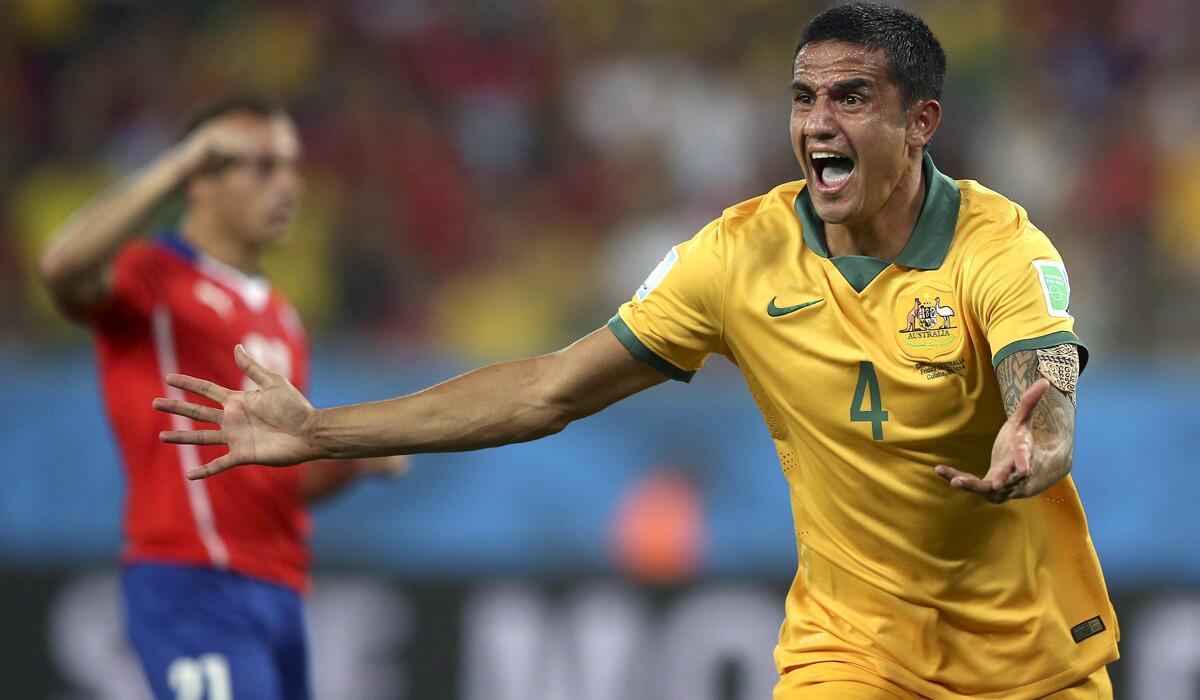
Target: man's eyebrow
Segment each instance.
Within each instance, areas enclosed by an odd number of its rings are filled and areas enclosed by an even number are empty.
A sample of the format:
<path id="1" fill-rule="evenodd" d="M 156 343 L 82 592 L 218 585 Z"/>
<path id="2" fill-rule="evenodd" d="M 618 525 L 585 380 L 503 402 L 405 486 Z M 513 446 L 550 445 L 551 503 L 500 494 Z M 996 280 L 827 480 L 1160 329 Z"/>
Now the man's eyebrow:
<path id="1" fill-rule="evenodd" d="M 864 78 L 855 78 L 837 82 L 831 87 L 831 91 L 843 93 L 856 91 L 873 88 L 873 82 Z"/>
<path id="2" fill-rule="evenodd" d="M 830 91 L 840 93 L 851 92 L 871 88 L 875 85 L 872 81 L 864 78 L 854 78 L 836 82 L 830 87 Z M 791 85 L 791 92 L 814 93 L 815 91 L 812 87 L 800 80 L 794 80 Z"/>

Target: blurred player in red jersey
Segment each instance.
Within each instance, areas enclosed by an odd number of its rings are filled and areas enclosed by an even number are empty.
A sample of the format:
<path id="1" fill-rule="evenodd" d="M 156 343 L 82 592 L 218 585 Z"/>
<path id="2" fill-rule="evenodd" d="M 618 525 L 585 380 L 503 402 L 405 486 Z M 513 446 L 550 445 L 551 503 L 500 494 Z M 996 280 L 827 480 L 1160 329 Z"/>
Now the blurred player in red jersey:
<path id="1" fill-rule="evenodd" d="M 215 377 L 238 386 L 244 381 L 227 348 L 240 343 L 254 357 L 304 390 L 310 377 L 307 339 L 297 312 L 260 274 L 260 254 L 288 230 L 303 186 L 299 171 L 300 142 L 293 121 L 282 111 L 253 99 L 234 99 L 199 113 L 181 142 L 114 189 L 82 207 L 55 236 L 41 259 L 41 275 L 62 311 L 94 329 L 104 402 L 123 458 L 127 479 L 122 576 L 128 632 L 156 697 L 308 698 L 310 693 L 300 594 L 307 588 L 309 517 L 304 504 L 335 492 L 361 473 L 397 473 L 405 467 L 402 458 L 314 463 L 296 472 L 265 469 L 238 470 L 213 481 L 187 481 L 185 472 L 219 456 L 220 448 L 162 445 L 157 436 L 164 429 L 187 429 L 192 421 L 151 411 L 151 400 L 165 392 L 182 398 L 182 393 L 161 383 L 164 373 L 176 371 Z M 182 187 L 188 204 L 178 229 L 144 241 L 138 237 L 154 209 Z"/>

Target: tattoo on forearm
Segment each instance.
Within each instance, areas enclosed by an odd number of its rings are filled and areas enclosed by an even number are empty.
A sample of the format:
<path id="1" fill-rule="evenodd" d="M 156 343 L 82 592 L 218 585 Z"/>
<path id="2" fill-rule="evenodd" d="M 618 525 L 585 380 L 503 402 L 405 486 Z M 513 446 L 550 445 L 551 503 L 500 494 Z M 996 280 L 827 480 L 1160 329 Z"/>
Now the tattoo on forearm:
<path id="1" fill-rule="evenodd" d="M 1074 345 L 1062 345 L 1047 349 L 1015 352 L 996 366 L 996 373 L 1006 413 L 1012 415 L 1024 392 L 1041 377 L 1045 376 L 1052 385 L 1031 413 L 1030 424 L 1034 445 L 1035 474 L 1040 474 L 1039 484 L 1031 484 L 1035 493 L 1047 488 L 1068 472 L 1072 461 L 1074 437 L 1075 389 L 1078 376 L 1078 351 Z M 1039 464 L 1050 469 L 1037 468 Z"/>
<path id="2" fill-rule="evenodd" d="M 1073 444 L 1073 429 L 1074 403 L 1063 394 L 1055 391 L 1048 391 L 1034 411 L 1031 417 L 1031 425 L 1035 445 L 1046 445 L 1065 437 L 1070 439 Z"/>
<path id="3" fill-rule="evenodd" d="M 1074 403 L 1080 363 L 1078 348 L 1072 344 L 1066 344 L 1037 350 L 1038 371 L 1056 388 L 1069 398 Z"/>
<path id="4" fill-rule="evenodd" d="M 1011 415 L 1016 408 L 1024 391 L 1035 382 L 1038 376 L 1038 365 L 1036 351 L 1021 351 L 1014 353 L 1000 363 L 996 368 L 997 379 L 1002 393 L 1002 398 L 1006 413 Z"/>

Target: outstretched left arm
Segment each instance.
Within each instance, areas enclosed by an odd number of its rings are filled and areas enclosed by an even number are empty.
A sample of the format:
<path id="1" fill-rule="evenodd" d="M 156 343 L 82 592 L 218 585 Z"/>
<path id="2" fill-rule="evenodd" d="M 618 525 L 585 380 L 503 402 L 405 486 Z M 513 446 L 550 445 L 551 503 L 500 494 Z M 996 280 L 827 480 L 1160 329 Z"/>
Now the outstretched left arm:
<path id="1" fill-rule="evenodd" d="M 988 472 L 982 479 L 942 464 L 935 471 L 955 488 L 978 493 L 990 502 L 1001 503 L 1011 498 L 1025 498 L 1044 492 L 1068 474 L 1072 465 L 1074 445 L 1075 392 L 1080 366 L 1078 348 L 1070 343 L 1043 349 L 1022 351 L 1011 354 L 995 368 L 1008 419 L 997 435 Z"/>

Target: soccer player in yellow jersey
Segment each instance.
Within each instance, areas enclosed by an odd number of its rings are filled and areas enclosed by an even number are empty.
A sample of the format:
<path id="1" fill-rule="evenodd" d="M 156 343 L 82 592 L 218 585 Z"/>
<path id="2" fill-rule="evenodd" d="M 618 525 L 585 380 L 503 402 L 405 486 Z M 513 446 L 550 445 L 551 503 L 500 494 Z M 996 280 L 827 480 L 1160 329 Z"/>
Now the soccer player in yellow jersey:
<path id="1" fill-rule="evenodd" d="M 686 380 L 715 352 L 739 366 L 774 439 L 791 494 L 799 562 L 775 656 L 780 673 L 775 699 L 975 698 L 1088 700 L 1112 697 L 1105 665 L 1117 658 L 1117 625 L 1070 472 L 1073 452 L 1076 379 L 1086 358 L 1069 313 L 1069 282 L 1059 254 L 1020 206 L 970 180 L 952 180 L 939 172 L 925 150 L 940 124 L 945 54 L 927 26 L 913 15 L 884 5 L 853 4 L 832 8 L 805 27 L 793 62 L 791 139 L 805 177 L 729 209 L 690 240 L 675 247 L 608 325 L 555 354 L 485 367 L 411 396 L 318 411 L 284 380 L 236 349 L 237 362 L 260 390 L 240 393 L 194 378 L 172 374 L 167 382 L 222 405 L 157 400 L 157 408 L 218 425 L 220 429 L 165 433 L 167 442 L 229 445 L 229 453 L 189 475 L 198 479 L 244 463 L 287 465 L 307 459 L 475 449 L 542 437 L 667 378 Z"/>

